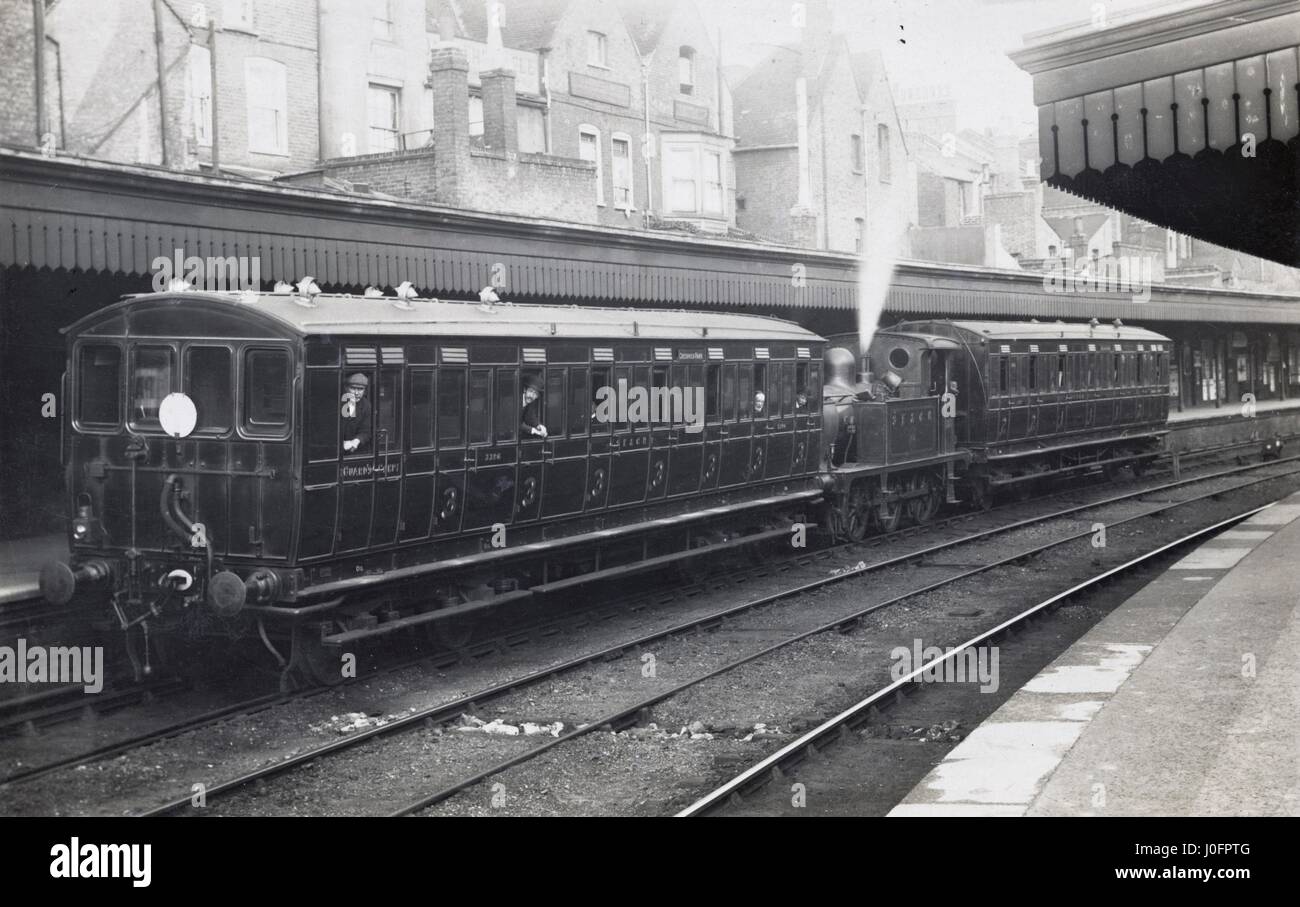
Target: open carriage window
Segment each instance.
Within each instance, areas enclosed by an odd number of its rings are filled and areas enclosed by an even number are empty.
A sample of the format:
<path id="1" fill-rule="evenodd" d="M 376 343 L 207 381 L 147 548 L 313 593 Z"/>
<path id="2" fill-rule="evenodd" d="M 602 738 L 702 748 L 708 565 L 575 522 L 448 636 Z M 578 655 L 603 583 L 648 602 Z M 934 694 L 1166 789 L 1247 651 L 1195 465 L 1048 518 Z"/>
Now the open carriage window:
<path id="1" fill-rule="evenodd" d="M 245 352 L 243 409 L 243 429 L 250 434 L 277 435 L 288 425 L 289 415 L 290 358 L 287 352 L 282 350 L 261 350 L 256 349 Z"/>
<path id="2" fill-rule="evenodd" d="M 194 402 L 197 418 L 195 430 L 202 432 L 223 433 L 231 429 L 233 412 L 233 394 L 231 378 L 231 350 L 225 347 L 191 346 L 186 350 L 184 360 L 184 391 Z"/>
<path id="3" fill-rule="evenodd" d="M 161 430 L 159 419 L 159 408 L 163 399 L 172 391 L 175 368 L 175 353 L 171 347 L 136 346 L 133 355 L 131 390 L 131 405 L 129 419 L 132 429 Z"/>
<path id="4" fill-rule="evenodd" d="M 84 425 L 107 427 L 117 427 L 121 419 L 120 406 L 122 351 L 116 345 L 88 344 L 82 347 L 79 356 L 78 379 L 78 421 Z"/>

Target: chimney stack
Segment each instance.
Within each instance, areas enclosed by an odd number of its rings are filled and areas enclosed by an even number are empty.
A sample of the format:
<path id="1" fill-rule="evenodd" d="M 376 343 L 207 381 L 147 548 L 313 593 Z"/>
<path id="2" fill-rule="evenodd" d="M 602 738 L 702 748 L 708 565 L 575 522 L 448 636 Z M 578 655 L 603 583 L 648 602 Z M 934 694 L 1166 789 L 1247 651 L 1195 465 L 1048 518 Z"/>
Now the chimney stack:
<path id="1" fill-rule="evenodd" d="M 514 72 L 509 69 L 494 69 L 480 74 L 482 93 L 484 124 L 484 147 L 493 151 L 514 154 L 518 151 L 517 132 L 516 81 Z"/>
<path id="2" fill-rule="evenodd" d="M 460 47 L 443 43 L 432 48 L 430 62 L 430 84 L 433 91 L 435 199 L 440 204 L 463 205 L 467 202 L 469 175 L 469 115 L 468 62 L 466 52 Z"/>

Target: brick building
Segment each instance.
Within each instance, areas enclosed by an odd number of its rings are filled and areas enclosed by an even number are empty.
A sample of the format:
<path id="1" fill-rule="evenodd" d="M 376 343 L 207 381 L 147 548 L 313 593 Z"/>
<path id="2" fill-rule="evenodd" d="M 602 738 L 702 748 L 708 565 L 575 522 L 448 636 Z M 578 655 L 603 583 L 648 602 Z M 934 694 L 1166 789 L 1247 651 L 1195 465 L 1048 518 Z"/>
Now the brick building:
<path id="1" fill-rule="evenodd" d="M 239 175 L 266 176 L 311 165 L 319 155 L 316 0 L 173 0 L 164 4 L 145 0 L 46 0 L 43 18 L 46 52 L 41 74 L 46 84 L 46 126 L 53 148 L 92 158 L 191 169 L 212 166 L 215 139 L 221 167 Z M 37 26 L 34 5 L 4 0 L 15 8 L 4 16 L 7 39 L 32 41 Z M 23 86 L 22 78 L 35 78 L 35 66 L 6 52 L 6 86 Z"/>
<path id="2" fill-rule="evenodd" d="M 855 252 L 866 247 L 870 218 L 887 217 L 905 226 L 916 217 L 907 150 L 881 60 L 877 54 L 851 54 L 845 40 L 834 32 L 825 4 L 810 4 L 800 43 L 774 47 L 735 87 L 737 227 L 761 237 L 797 246 Z"/>

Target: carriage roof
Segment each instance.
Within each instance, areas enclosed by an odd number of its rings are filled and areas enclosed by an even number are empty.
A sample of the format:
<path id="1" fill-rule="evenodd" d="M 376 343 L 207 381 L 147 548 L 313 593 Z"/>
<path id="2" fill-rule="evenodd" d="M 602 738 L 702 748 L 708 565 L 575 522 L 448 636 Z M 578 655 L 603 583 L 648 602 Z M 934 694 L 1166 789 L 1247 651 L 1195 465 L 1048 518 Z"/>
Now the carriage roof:
<path id="1" fill-rule="evenodd" d="M 124 315 L 130 318 L 160 310 L 195 309 L 255 324 L 281 335 L 305 337 L 327 335 L 515 337 L 529 339 L 566 338 L 721 341 L 734 340 L 818 342 L 823 338 L 791 322 L 765 316 L 697 311 L 491 303 L 328 294 L 305 296 L 299 294 L 176 292 L 132 296 L 92 313 L 64 330 L 71 333 L 100 333 L 91 328 Z"/>
<path id="2" fill-rule="evenodd" d="M 944 320 L 943 321 L 903 322 L 879 333 L 886 334 L 932 335 L 936 333 L 948 335 L 962 335 L 963 340 L 1034 341 L 1046 340 L 1168 342 L 1169 338 L 1144 328 L 1107 323 L 1023 322 Z"/>

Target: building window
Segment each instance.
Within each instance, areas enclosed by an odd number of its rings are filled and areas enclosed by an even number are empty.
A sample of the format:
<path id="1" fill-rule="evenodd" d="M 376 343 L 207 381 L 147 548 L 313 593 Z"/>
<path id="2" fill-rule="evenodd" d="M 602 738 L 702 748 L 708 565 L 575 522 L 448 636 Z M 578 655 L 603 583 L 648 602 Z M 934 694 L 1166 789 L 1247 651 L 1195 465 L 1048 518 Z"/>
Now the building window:
<path id="1" fill-rule="evenodd" d="M 212 146 L 212 91 L 210 53 L 206 47 L 191 45 L 189 54 L 190 90 L 190 101 L 196 142 L 201 146 Z"/>
<path id="2" fill-rule="evenodd" d="M 384 40 L 391 40 L 393 33 L 393 22 L 391 0 L 371 0 L 372 12 L 372 27 L 371 32 L 373 38 Z"/>
<path id="3" fill-rule="evenodd" d="M 865 248 L 865 220 L 862 218 L 855 218 L 854 222 L 855 226 L 855 252 L 861 254 Z"/>
<path id="4" fill-rule="evenodd" d="M 692 147 L 670 147 L 667 152 L 666 159 L 669 169 L 670 190 L 669 199 L 670 209 L 675 212 L 698 213 L 697 192 L 698 174 L 696 149 Z"/>
<path id="5" fill-rule="evenodd" d="M 879 178 L 881 182 L 889 182 L 891 177 L 890 137 L 888 124 L 878 124 L 877 129 L 879 164 Z"/>
<path id="6" fill-rule="evenodd" d="M 607 68 L 607 43 L 605 34 L 593 31 L 587 31 L 587 59 L 588 65 Z"/>
<path id="7" fill-rule="evenodd" d="M 682 94 L 689 95 L 693 93 L 695 82 L 695 51 L 686 45 L 679 49 L 678 69 L 679 83 L 679 89 Z"/>
<path id="8" fill-rule="evenodd" d="M 371 83 L 368 95 L 369 153 L 375 153 L 396 151 L 399 147 L 399 108 L 400 90 Z"/>
<path id="9" fill-rule="evenodd" d="M 253 0 L 224 0 L 223 6 L 222 27 L 226 29 L 233 29 L 252 30 L 254 23 L 254 5 Z"/>
<path id="10" fill-rule="evenodd" d="M 851 153 L 852 165 L 854 172 L 860 174 L 865 172 L 864 146 L 861 135 L 854 134 L 850 136 L 851 144 Z"/>
<path id="11" fill-rule="evenodd" d="M 703 199 L 705 212 L 721 214 L 723 210 L 723 183 L 721 154 L 717 152 L 705 151 L 703 156 L 704 164 L 704 192 Z"/>
<path id="12" fill-rule="evenodd" d="M 630 137 L 624 134 L 617 134 L 612 137 L 612 180 L 615 206 L 621 209 L 630 209 L 634 206 L 632 161 L 630 151 Z"/>
<path id="13" fill-rule="evenodd" d="M 245 62 L 247 108 L 248 112 L 248 148 L 250 152 L 267 154 L 288 155 L 287 124 L 287 78 L 284 64 L 265 58 L 249 57 Z"/>
<path id="14" fill-rule="evenodd" d="M 472 137 L 479 137 L 484 135 L 484 110 L 481 96 L 471 96 L 469 100 L 468 125 L 468 134 Z"/>
<path id="15" fill-rule="evenodd" d="M 604 205 L 603 184 L 603 170 L 600 151 L 600 142 L 599 131 L 591 126 L 584 125 L 579 127 L 579 159 L 596 164 L 596 205 Z"/>
<path id="16" fill-rule="evenodd" d="M 663 149 L 664 197 L 667 211 L 683 214 L 722 216 L 725 212 L 725 179 L 721 152 L 697 143 L 664 143 Z"/>

